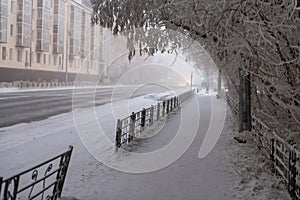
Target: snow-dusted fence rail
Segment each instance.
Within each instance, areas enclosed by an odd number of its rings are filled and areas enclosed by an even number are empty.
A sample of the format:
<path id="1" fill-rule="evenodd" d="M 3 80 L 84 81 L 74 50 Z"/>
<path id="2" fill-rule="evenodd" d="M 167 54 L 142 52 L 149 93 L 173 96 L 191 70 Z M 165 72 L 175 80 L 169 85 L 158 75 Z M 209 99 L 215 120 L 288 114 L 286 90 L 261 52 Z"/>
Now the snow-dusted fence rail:
<path id="1" fill-rule="evenodd" d="M 0 178 L 0 200 L 14 200 L 18 199 L 27 200 L 37 199 L 42 200 L 55 200 L 61 197 L 62 191 L 66 176 L 73 148 L 74 147 L 70 146 L 69 150 L 46 161 L 38 165 L 16 175 L 6 179 Z"/>
<path id="2" fill-rule="evenodd" d="M 254 139 L 259 148 L 263 151 L 266 156 L 273 161 L 274 166 L 273 169 L 276 174 L 282 177 L 287 187 L 287 189 L 293 200 L 300 200 L 300 176 L 299 172 L 300 168 L 300 161 L 299 163 L 300 154 L 299 150 L 293 145 L 291 145 L 281 137 L 273 130 L 269 127 L 260 119 L 252 115 L 252 126 L 254 134 Z"/>
<path id="3" fill-rule="evenodd" d="M 180 106 L 180 104 L 186 100 L 194 94 L 196 90 L 191 90 L 163 101 L 164 102 L 158 102 L 157 105 L 146 108 L 140 111 L 135 113 L 133 112 L 129 117 L 122 119 L 118 119 L 117 123 L 116 134 L 115 147 L 116 145 L 116 151 L 123 146 L 128 144 L 133 141 L 136 137 L 142 133 L 144 129 L 151 126 L 155 122 L 160 120 L 161 118 L 166 116 L 176 108 Z"/>
<path id="4" fill-rule="evenodd" d="M 273 163 L 273 170 L 278 176 L 282 177 L 286 185 L 287 189 L 293 200 L 300 200 L 300 164 L 299 160 L 300 156 L 300 151 L 290 144 L 277 134 L 275 130 L 270 127 L 252 113 L 252 127 L 253 137 L 258 147 Z M 231 109 L 236 116 L 238 113 L 238 102 L 226 94 L 227 102 Z"/>

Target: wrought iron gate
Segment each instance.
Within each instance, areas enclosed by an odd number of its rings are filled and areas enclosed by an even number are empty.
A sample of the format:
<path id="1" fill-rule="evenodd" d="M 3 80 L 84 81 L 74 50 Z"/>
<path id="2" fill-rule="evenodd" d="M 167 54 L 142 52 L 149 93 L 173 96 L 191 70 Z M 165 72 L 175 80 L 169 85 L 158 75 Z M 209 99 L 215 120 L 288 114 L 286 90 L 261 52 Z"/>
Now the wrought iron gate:
<path id="1" fill-rule="evenodd" d="M 61 196 L 62 191 L 64 183 L 70 160 L 73 148 L 74 147 L 70 146 L 68 151 L 65 152 L 38 165 L 16 175 L 6 179 L 0 178 L 0 200 L 14 200 L 18 199 L 27 200 L 37 199 L 42 200 L 55 200 Z"/>

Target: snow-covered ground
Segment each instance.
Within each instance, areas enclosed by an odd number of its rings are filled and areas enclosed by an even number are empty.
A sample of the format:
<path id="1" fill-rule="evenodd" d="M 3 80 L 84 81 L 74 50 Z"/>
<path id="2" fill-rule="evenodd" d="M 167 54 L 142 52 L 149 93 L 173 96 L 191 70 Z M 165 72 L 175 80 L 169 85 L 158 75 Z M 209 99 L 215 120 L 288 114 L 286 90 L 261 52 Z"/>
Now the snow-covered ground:
<path id="1" fill-rule="evenodd" d="M 15 125 L 10 127 L 0 128 L 0 153 L 24 144 L 41 139 L 48 136 L 52 136 L 56 134 L 62 134 L 63 132 L 67 132 L 74 131 L 75 126 L 73 120 L 73 113 L 65 113 L 50 118 L 46 120 Z M 99 122 L 107 135 L 107 138 L 114 139 L 116 119 L 121 119 L 129 116 L 131 112 L 139 111 L 145 107 L 149 107 L 157 103 L 158 99 L 168 96 L 173 93 L 165 92 L 167 93 L 157 93 L 151 99 L 147 94 L 146 96 L 138 97 L 129 100 L 123 100 L 113 103 L 114 108 L 113 111 L 117 111 L 112 113 L 112 104 L 106 104 L 95 108 Z M 5 162 L 0 162 L 0 173 L 4 166 Z M 56 138 L 53 136 L 54 141 L 49 140 L 48 144 L 55 143 Z M 64 150 L 66 146 L 64 146 L 62 150 Z M 48 155 L 51 156 L 52 154 Z"/>
<path id="2" fill-rule="evenodd" d="M 237 191 L 235 199 L 246 199 L 265 200 L 269 199 L 276 200 L 287 200 L 291 199 L 287 192 L 286 188 L 282 179 L 278 177 L 271 173 L 272 169 L 272 165 L 271 161 L 266 158 L 258 148 L 255 143 L 251 135 L 251 132 L 238 133 L 236 130 L 233 130 L 232 135 L 228 141 L 227 147 L 226 149 L 228 153 L 230 162 L 232 166 L 234 173 L 235 180 L 234 185 L 234 189 Z M 246 141 L 246 143 L 239 143 L 232 137 L 237 137 L 242 139 Z"/>
<path id="3" fill-rule="evenodd" d="M 0 129 L 0 175 L 6 177 L 13 175 L 45 160 L 67 149 L 68 145 L 73 145 L 74 149 L 63 193 L 67 196 L 74 196 L 79 199 L 86 200 L 104 199 L 108 200 L 129 199 L 133 200 L 148 199 L 196 200 L 247 199 L 290 199 L 280 182 L 264 169 L 263 158 L 255 148 L 254 144 L 247 140 L 247 144 L 240 144 L 232 139 L 234 133 L 227 120 L 222 132 L 221 136 L 213 150 L 204 159 L 199 159 L 198 154 L 208 128 L 211 115 L 211 106 L 216 106 L 216 114 L 221 113 L 225 105 L 223 100 L 217 100 L 214 94 L 198 94 L 183 105 L 179 112 L 171 114 L 164 122 L 164 126 L 158 135 L 147 139 L 138 144 L 133 150 L 140 153 L 154 151 L 169 144 L 175 136 L 181 126 L 185 127 L 186 137 L 182 138 L 182 143 L 186 143 L 185 138 L 193 137 L 191 131 L 195 124 L 180 124 L 184 115 L 186 122 L 191 122 L 200 117 L 196 125 L 196 135 L 191 144 L 181 157 L 172 164 L 160 170 L 142 174 L 133 174 L 121 172 L 106 166 L 93 157 L 83 144 L 78 134 L 72 113 L 66 113 L 41 121 L 17 125 Z M 100 126 L 112 142 L 115 136 L 116 119 L 126 117 L 133 111 L 138 111 L 145 107 L 156 104 L 158 100 L 172 94 L 163 93 L 159 94 L 150 94 L 143 97 L 134 98 L 128 101 L 124 100 L 96 107 L 95 112 Z M 97 150 L 109 154 L 109 162 L 116 165 L 123 164 L 134 166 L 140 164 L 130 162 L 135 160 L 129 153 L 121 151 L 114 155 L 114 148 L 104 152 L 105 148 L 98 144 Z M 90 119 L 83 117 L 81 123 L 88 123 Z M 149 160 L 149 165 L 154 161 Z M 211 123 L 221 123 L 217 121 Z"/>

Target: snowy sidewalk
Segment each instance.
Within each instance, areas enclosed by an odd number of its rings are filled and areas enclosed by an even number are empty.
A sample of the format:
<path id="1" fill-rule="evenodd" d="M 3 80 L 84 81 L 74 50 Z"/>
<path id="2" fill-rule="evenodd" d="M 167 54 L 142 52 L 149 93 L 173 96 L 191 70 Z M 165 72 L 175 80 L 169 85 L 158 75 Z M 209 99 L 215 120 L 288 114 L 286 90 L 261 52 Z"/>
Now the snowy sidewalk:
<path id="1" fill-rule="evenodd" d="M 229 160 L 225 151 L 227 129 L 225 126 L 222 136 L 210 154 L 203 159 L 199 159 L 198 154 L 205 135 L 207 131 L 211 116 L 211 102 L 224 108 L 225 104 L 220 100 L 216 100 L 214 96 L 204 95 L 195 95 L 192 99 L 183 105 L 180 112 L 174 113 L 169 116 L 164 127 L 159 134 L 146 140 L 137 146 L 134 151 L 140 153 L 154 151 L 164 146 L 170 142 L 175 135 L 179 127 L 181 117 L 180 113 L 190 113 L 189 117 L 194 119 L 196 113 L 200 114 L 200 120 L 198 126 L 197 134 L 190 148 L 177 160 L 169 166 L 157 171 L 143 174 L 133 174 L 125 173 L 110 169 L 94 160 L 81 167 L 82 182 L 71 182 L 67 181 L 67 193 L 72 194 L 76 191 L 83 191 L 77 196 L 82 199 L 97 199 L 114 200 L 123 199 L 138 200 L 143 199 L 147 200 L 158 199 L 165 199 L 180 200 L 184 199 L 191 200 L 227 200 L 235 199 L 235 195 L 232 187 L 233 171 L 228 160 Z M 117 156 L 124 162 L 130 162 L 130 157 L 120 158 L 122 154 Z M 72 172 L 72 165 L 69 176 L 78 176 L 78 170 Z M 194 106 L 197 100 L 199 101 L 199 111 Z M 128 163 L 132 166 L 141 164 L 139 163 Z M 185 121 L 193 121 L 193 119 L 185 119 Z M 189 134 L 189 129 L 186 129 L 186 134 Z M 215 112 L 224 112 L 222 110 Z M 149 161 L 150 164 L 154 161 Z"/>
<path id="2" fill-rule="evenodd" d="M 131 174 L 117 173 L 114 180 L 110 180 L 105 186 L 101 197 L 104 199 L 128 199 L 137 200 L 142 199 L 149 200 L 153 199 L 192 200 L 229 200 L 234 199 L 234 193 L 231 186 L 232 177 L 231 173 L 233 173 L 225 150 L 226 144 L 226 140 L 223 136 L 227 134 L 227 127 L 224 128 L 223 134 L 210 154 L 203 159 L 199 159 L 198 154 L 205 135 L 207 131 L 211 116 L 211 103 L 220 106 L 224 106 L 224 102 L 218 101 L 215 98 L 208 95 L 196 95 L 182 107 L 182 110 L 169 116 L 164 127 L 159 134 L 147 140 L 143 143 L 136 147 L 136 151 L 141 152 L 153 151 L 162 147 L 169 143 L 175 135 L 179 127 L 181 119 L 181 112 L 187 112 L 191 114 L 185 117 L 195 118 L 192 112 L 196 113 L 200 113 L 200 119 L 197 134 L 191 146 L 179 159 L 169 166 L 158 171 L 145 174 Z M 199 101 L 199 110 L 194 106 L 197 100 Z M 191 119 L 185 119 L 185 121 L 194 121 Z M 187 129 L 185 134 L 189 134 L 189 129 Z M 111 192 L 109 188 L 115 188 Z M 222 112 L 220 109 L 216 112 Z M 217 121 L 213 123 L 221 123 Z"/>

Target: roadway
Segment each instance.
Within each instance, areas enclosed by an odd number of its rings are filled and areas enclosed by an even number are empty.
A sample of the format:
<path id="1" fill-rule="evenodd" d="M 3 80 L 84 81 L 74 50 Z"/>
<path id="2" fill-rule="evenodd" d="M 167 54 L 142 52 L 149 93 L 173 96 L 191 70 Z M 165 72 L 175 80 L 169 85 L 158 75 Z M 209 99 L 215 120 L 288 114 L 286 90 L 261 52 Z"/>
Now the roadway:
<path id="1" fill-rule="evenodd" d="M 78 88 L 75 90 L 71 89 L 38 90 L 20 91 L 16 92 L 0 93 L 0 127 L 6 127 L 21 123 L 26 123 L 46 119 L 52 116 L 72 111 L 72 99 L 75 95 L 76 99 L 73 101 L 81 107 L 90 106 L 90 103 L 92 103 L 96 106 L 111 102 L 114 99 L 121 99 L 126 97 L 132 90 L 134 86 L 124 86 L 120 87 L 103 87 L 95 89 L 96 88 Z M 133 97 L 140 96 L 149 93 L 166 91 L 166 88 L 156 85 L 147 85 L 134 91 L 134 93 L 129 96 Z M 85 102 L 92 94 L 94 98 L 93 102 Z"/>

